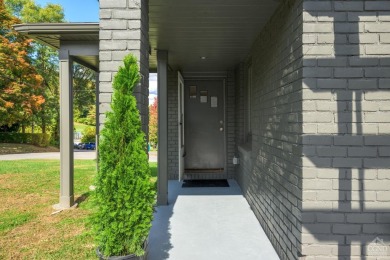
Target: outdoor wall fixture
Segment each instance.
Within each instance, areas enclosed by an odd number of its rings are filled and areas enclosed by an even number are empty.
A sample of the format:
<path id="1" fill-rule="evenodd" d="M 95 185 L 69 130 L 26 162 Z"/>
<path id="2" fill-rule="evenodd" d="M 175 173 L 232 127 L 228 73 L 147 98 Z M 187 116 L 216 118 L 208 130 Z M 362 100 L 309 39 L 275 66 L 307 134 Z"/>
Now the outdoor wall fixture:
<path id="1" fill-rule="evenodd" d="M 239 163 L 239 158 L 235 156 L 233 158 L 233 165 L 239 165 L 240 161 Z"/>
<path id="2" fill-rule="evenodd" d="M 199 57 L 203 60 L 207 60 L 205 59 L 208 57 L 204 56 Z"/>

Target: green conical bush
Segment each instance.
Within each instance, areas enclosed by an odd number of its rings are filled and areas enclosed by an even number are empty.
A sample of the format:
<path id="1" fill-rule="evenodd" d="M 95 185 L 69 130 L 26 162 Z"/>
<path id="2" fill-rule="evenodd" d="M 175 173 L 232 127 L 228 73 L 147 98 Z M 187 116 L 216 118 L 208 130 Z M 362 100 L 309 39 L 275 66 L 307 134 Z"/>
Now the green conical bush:
<path id="1" fill-rule="evenodd" d="M 123 65 L 119 69 L 114 79 L 113 86 L 114 92 L 111 106 L 112 111 L 107 113 L 104 128 L 101 132 L 99 147 L 99 168 L 96 181 L 96 195 L 97 211 L 94 218 L 94 227 L 97 245 L 102 253 L 106 256 L 135 254 L 140 256 L 144 253 L 142 246 L 149 233 L 153 216 L 153 209 L 155 202 L 155 193 L 154 186 L 150 181 L 151 174 L 146 153 L 146 146 L 145 135 L 141 128 L 140 116 L 137 107 L 137 103 L 133 93 L 134 88 L 138 83 L 140 77 L 136 58 L 130 55 L 125 57 Z"/>

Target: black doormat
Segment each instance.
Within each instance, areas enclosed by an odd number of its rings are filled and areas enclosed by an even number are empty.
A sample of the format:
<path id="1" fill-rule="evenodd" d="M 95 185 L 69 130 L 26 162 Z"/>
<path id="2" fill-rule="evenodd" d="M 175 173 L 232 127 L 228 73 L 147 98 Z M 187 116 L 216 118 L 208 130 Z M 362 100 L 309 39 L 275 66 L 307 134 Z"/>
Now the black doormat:
<path id="1" fill-rule="evenodd" d="M 220 179 L 216 180 L 184 180 L 182 186 L 184 188 L 193 188 L 200 187 L 198 188 L 205 187 L 229 187 L 229 184 L 227 180 L 225 179 Z"/>

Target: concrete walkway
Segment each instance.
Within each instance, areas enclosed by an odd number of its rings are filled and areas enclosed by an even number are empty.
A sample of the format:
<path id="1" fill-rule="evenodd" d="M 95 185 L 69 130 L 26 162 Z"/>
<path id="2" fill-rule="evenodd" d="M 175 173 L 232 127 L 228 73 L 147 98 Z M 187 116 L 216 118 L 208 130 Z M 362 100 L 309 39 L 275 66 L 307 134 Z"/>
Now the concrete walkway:
<path id="1" fill-rule="evenodd" d="M 158 206 L 150 235 L 148 260 L 157 260 L 170 259 L 177 260 L 220 260 L 238 260 L 254 260 L 261 259 L 268 260 L 279 259 L 274 249 L 242 194 L 240 189 L 235 181 L 229 180 L 230 188 L 181 188 L 181 183 L 174 181 L 169 181 L 169 206 Z"/>

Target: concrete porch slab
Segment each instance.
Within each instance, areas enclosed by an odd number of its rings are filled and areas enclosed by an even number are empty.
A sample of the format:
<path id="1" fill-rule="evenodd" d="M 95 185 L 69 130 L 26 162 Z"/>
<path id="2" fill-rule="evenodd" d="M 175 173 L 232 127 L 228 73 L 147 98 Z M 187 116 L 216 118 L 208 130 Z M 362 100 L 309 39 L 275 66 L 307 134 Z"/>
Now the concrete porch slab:
<path id="1" fill-rule="evenodd" d="M 279 258 L 244 197 L 237 183 L 233 180 L 229 180 L 230 188 L 181 188 L 181 183 L 177 181 L 169 181 L 169 205 L 157 207 L 150 235 L 148 260 L 155 260 L 170 259 L 203 260 L 211 259 L 216 260 L 238 259 L 243 260 L 265 259 L 271 260 Z"/>

